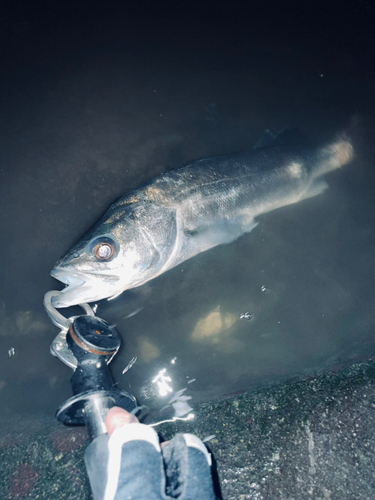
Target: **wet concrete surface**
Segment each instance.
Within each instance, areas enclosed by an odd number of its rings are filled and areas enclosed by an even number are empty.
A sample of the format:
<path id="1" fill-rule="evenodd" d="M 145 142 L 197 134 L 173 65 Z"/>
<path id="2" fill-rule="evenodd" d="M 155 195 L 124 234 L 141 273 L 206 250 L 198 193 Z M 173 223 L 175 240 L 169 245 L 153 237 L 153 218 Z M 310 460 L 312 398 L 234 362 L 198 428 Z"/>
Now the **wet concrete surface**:
<path id="1" fill-rule="evenodd" d="M 282 384 L 223 401 L 204 404 L 194 410 L 195 418 L 193 422 L 178 422 L 161 425 L 157 428 L 166 440 L 178 432 L 192 432 L 204 439 L 211 436 L 208 446 L 215 456 L 223 500 L 261 499 L 302 500 L 306 499 L 357 500 L 375 498 L 375 440 L 374 436 L 375 414 L 375 362 L 371 360 L 340 370 L 303 380 Z M 84 452 L 89 441 L 85 428 L 67 428 L 49 418 L 8 422 L 2 421 L 0 447 L 0 498 L 22 498 L 58 500 L 88 500 L 92 498 L 83 460 Z"/>

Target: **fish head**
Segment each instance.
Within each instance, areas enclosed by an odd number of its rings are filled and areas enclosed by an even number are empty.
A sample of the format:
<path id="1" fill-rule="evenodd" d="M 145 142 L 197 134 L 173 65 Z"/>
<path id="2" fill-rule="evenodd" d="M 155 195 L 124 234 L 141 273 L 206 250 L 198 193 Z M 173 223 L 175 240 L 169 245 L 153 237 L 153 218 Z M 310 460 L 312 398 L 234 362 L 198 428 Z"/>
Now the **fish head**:
<path id="1" fill-rule="evenodd" d="M 153 247 L 148 244 L 146 236 L 141 226 L 129 217 L 117 210 L 115 213 L 106 214 L 101 221 L 78 242 L 63 258 L 58 261 L 49 274 L 68 286 L 52 299 L 53 306 L 59 308 L 69 307 L 78 304 L 93 302 L 118 295 L 125 290 L 142 284 L 146 281 L 144 275 L 157 256 Z"/>

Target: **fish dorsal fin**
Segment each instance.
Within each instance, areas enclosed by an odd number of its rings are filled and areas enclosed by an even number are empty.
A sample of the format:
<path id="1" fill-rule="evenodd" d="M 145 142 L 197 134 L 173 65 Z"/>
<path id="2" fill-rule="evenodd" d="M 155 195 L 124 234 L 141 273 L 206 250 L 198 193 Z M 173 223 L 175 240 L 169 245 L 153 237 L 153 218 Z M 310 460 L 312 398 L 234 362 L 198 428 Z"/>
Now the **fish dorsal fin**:
<path id="1" fill-rule="evenodd" d="M 296 145 L 304 145 L 306 141 L 305 137 L 298 131 L 292 127 L 288 125 L 282 127 L 278 132 L 274 133 L 267 129 L 264 132 L 261 138 L 253 145 L 253 149 L 259 149 L 272 146 L 281 145 L 287 145 L 291 146 Z"/>
<path id="2" fill-rule="evenodd" d="M 278 142 L 277 139 L 278 133 L 274 134 L 268 129 L 266 129 L 263 134 L 261 138 L 253 145 L 253 149 L 258 149 L 276 144 Z"/>

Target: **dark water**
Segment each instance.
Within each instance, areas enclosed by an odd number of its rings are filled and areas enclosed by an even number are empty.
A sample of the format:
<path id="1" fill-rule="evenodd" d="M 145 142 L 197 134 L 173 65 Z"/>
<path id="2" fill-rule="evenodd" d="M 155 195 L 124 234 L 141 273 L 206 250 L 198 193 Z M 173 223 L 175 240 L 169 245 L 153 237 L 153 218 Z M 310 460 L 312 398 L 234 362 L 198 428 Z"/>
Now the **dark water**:
<path id="1" fill-rule="evenodd" d="M 312 146 L 331 139 L 339 130 L 349 129 L 357 156 L 351 165 L 327 178 L 330 188 L 322 195 L 262 216 L 256 229 L 233 244 L 215 248 L 183 264 L 142 287 L 125 293 L 115 301 L 99 304 L 98 315 L 117 325 L 124 344 L 112 365 L 115 380 L 151 408 L 161 408 L 171 396 L 158 397 L 152 379 L 164 368 L 173 392 L 186 388 L 192 404 L 249 390 L 290 377 L 302 376 L 375 355 L 374 330 L 375 207 L 374 136 L 375 131 L 374 66 L 374 7 L 372 2 L 315 2 L 246 4 L 129 2 L 104 4 L 39 2 L 2 4 L 1 56 L 0 247 L 0 383 L 1 413 L 53 414 L 59 404 L 70 396 L 70 369 L 49 354 L 49 346 L 58 331 L 47 318 L 42 305 L 43 293 L 60 285 L 47 274 L 56 262 L 119 196 L 162 171 L 200 157 L 249 150 L 267 128 L 276 132 L 288 123 L 300 131 Z M 125 375 L 121 373 L 133 356 L 138 360 Z M 144 309 L 130 318 L 125 317 L 140 307 Z M 240 318 L 248 312 L 252 319 Z"/>

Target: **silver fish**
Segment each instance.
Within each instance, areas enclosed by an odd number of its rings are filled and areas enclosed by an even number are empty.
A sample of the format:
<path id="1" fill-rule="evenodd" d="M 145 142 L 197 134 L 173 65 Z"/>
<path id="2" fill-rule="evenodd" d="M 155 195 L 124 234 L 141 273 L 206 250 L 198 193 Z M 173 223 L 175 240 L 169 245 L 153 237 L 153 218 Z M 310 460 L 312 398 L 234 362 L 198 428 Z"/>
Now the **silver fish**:
<path id="1" fill-rule="evenodd" d="M 60 308 L 116 296 L 128 289 L 140 286 L 190 258 L 218 245 L 232 242 L 245 233 L 250 232 L 257 224 L 256 217 L 276 209 L 321 194 L 328 186 L 321 177 L 349 162 L 353 156 L 353 149 L 349 139 L 344 136 L 317 150 L 307 150 L 277 143 L 271 146 L 259 147 L 247 153 L 214 157 L 191 162 L 183 167 L 163 173 L 141 187 L 130 192 L 113 204 L 100 220 L 56 265 L 51 272 L 52 276 L 68 286 L 52 299 L 53 306 Z"/>

